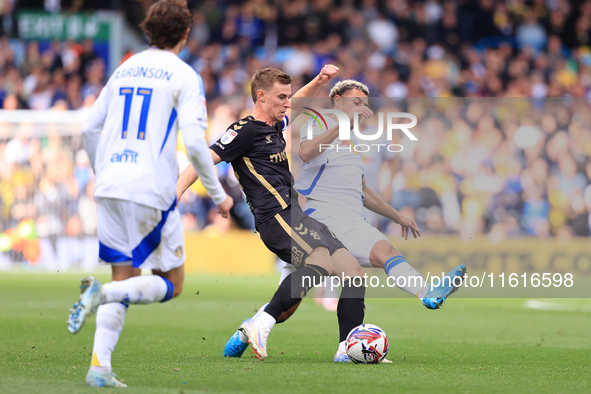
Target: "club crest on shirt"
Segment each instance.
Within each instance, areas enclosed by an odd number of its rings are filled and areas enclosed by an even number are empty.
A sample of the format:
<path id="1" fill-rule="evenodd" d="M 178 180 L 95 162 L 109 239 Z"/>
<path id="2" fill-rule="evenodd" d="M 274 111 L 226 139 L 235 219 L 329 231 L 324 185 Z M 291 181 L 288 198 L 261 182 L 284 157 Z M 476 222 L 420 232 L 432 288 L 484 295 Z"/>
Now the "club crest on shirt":
<path id="1" fill-rule="evenodd" d="M 237 132 L 232 130 L 227 130 L 220 140 L 222 144 L 226 145 L 230 143 L 237 135 Z"/>

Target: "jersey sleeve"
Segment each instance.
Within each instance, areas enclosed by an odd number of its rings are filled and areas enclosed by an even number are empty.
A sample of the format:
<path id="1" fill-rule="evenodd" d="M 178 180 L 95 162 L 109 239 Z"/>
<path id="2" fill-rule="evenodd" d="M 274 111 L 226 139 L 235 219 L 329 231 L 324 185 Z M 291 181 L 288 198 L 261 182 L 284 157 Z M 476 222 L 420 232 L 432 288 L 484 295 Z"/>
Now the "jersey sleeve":
<path id="1" fill-rule="evenodd" d="M 324 133 L 324 131 L 320 126 L 316 120 L 312 118 L 309 118 L 305 124 L 300 128 L 300 145 L 305 141 L 309 139 L 308 136 L 308 131 L 310 127 L 312 131 L 312 139 Z"/>
<path id="2" fill-rule="evenodd" d="M 107 115 L 109 104 L 111 99 L 110 94 L 109 84 L 107 84 L 101 91 L 97 99 L 96 99 L 89 112 L 89 115 L 83 125 L 83 131 L 102 131 Z"/>
<path id="3" fill-rule="evenodd" d="M 187 80 L 181 89 L 179 94 L 177 112 L 179 129 L 187 125 L 196 124 L 205 130 L 208 127 L 207 122 L 207 112 L 204 86 L 201 76 L 195 72 L 189 72 L 187 75 Z"/>
<path id="4" fill-rule="evenodd" d="M 85 121 L 82 127 L 83 143 L 89 158 L 90 165 L 93 170 L 95 169 L 96 154 L 100 140 L 103 127 L 107 116 L 110 99 L 110 93 L 109 84 L 107 84 L 101 91 L 97 99 L 90 110 L 88 118 Z"/>
<path id="5" fill-rule="evenodd" d="M 246 121 L 239 121 L 233 125 L 214 143 L 210 147 L 224 162 L 231 162 L 247 153 L 252 147 L 255 134 L 255 129 Z M 242 122 L 247 124 L 239 124 Z"/>

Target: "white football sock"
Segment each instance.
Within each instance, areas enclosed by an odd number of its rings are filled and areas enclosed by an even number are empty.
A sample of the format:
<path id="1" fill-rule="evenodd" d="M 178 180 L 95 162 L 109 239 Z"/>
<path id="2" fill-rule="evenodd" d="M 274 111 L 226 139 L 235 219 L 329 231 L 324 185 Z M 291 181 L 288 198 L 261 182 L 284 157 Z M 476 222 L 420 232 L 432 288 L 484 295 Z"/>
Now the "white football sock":
<path id="1" fill-rule="evenodd" d="M 96 329 L 95 333 L 91 364 L 91 369 L 100 373 L 107 373 L 112 371 L 111 364 L 111 357 L 117 343 L 122 330 L 127 309 L 122 303 L 109 303 L 98 307 L 96 319 Z"/>
<path id="2" fill-rule="evenodd" d="M 346 341 L 343 341 L 339 343 L 338 348 L 338 352 L 345 353 L 346 353 Z"/>
<path id="3" fill-rule="evenodd" d="M 173 287 L 172 283 L 166 279 L 156 275 L 144 275 L 121 281 L 114 281 L 103 285 L 103 295 L 102 304 L 109 303 L 116 303 L 121 302 L 129 304 L 148 304 L 156 302 L 166 301 L 172 297 Z"/>
<path id="4" fill-rule="evenodd" d="M 257 320 L 263 327 L 267 327 L 270 331 L 273 328 L 276 323 L 276 322 L 275 318 L 268 313 L 263 311 L 263 312 L 257 319 Z"/>
<path id="5" fill-rule="evenodd" d="M 256 319 L 259 318 L 264 311 L 268 303 L 267 303 L 260 307 L 252 319 Z M 247 343 L 248 342 L 248 338 L 241 332 L 243 331 L 238 330 L 240 339 L 243 343 Z"/>
<path id="6" fill-rule="evenodd" d="M 265 310 L 265 309 L 269 304 L 270 303 L 267 303 L 262 306 L 262 308 L 261 306 L 253 317 L 253 319 L 257 319 L 258 318 L 262 315 Z"/>
<path id="7" fill-rule="evenodd" d="M 412 295 L 422 300 L 425 296 L 428 289 L 428 286 L 426 282 L 418 271 L 402 258 L 403 261 L 390 267 L 388 267 L 388 262 L 385 265 L 390 269 L 386 272 L 390 278 L 390 283 L 396 284 L 399 288 Z M 388 260 L 389 261 L 395 258 Z"/>

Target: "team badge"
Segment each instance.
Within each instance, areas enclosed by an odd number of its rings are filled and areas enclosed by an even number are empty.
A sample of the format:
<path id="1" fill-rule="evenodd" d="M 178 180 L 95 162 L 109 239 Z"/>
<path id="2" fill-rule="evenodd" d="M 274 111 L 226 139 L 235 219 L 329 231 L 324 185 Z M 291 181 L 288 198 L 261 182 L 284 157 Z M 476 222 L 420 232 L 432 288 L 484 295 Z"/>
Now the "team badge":
<path id="1" fill-rule="evenodd" d="M 177 257 L 180 258 L 183 256 L 183 250 L 182 246 L 180 246 L 176 248 L 174 252 Z"/>
<path id="2" fill-rule="evenodd" d="M 270 135 L 268 135 L 264 138 L 266 138 L 267 143 L 272 143 L 272 140 Z"/>
<path id="3" fill-rule="evenodd" d="M 310 230 L 310 236 L 316 240 L 320 240 L 321 238 L 316 231 L 312 230 Z"/>
<path id="4" fill-rule="evenodd" d="M 229 144 L 237 135 L 237 132 L 232 130 L 227 130 L 225 134 L 223 135 L 221 139 L 221 143 L 225 145 Z"/>

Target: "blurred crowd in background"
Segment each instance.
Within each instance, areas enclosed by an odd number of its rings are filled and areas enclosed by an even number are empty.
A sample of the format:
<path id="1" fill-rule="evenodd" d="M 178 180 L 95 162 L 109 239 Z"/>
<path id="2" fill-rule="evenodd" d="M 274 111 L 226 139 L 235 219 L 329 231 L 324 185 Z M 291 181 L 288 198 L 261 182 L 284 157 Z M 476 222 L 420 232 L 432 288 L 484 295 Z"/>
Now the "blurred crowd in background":
<path id="1" fill-rule="evenodd" d="M 416 220 L 423 233 L 459 235 L 466 240 L 485 235 L 492 243 L 520 236 L 534 236 L 542 239 L 554 236 L 566 242 L 576 236 L 590 236 L 591 225 L 591 102 L 582 98 L 561 98 L 531 99 L 525 98 L 481 99 L 449 98 L 445 99 L 409 99 L 387 103 L 379 108 L 380 112 L 410 112 L 418 117 L 418 125 L 411 130 L 420 140 L 412 141 L 400 132 L 393 142 L 405 147 L 400 153 L 391 153 L 382 148 L 381 153 L 364 154 L 366 183 L 403 214 Z M 392 235 L 400 235 L 400 228 L 390 221 L 366 215 L 375 224 Z M 375 120 L 366 126 L 368 133 L 373 135 L 377 125 Z M 388 141 L 378 141 L 387 145 Z"/>
<path id="2" fill-rule="evenodd" d="M 253 71 L 268 66 L 279 67 L 294 77 L 293 92 L 315 76 L 323 65 L 330 62 L 341 67 L 339 79 L 354 78 L 368 85 L 373 97 L 563 97 L 583 106 L 591 95 L 591 1 L 541 0 L 425 0 L 358 0 L 228 1 L 206 0 L 187 2 L 194 13 L 194 21 L 187 45 L 180 56 L 204 78 L 210 121 L 209 137 L 213 141 L 231 123 L 251 110 L 249 83 Z M 557 112 L 504 121 L 494 112 L 474 118 L 476 104 L 466 107 L 464 119 L 428 120 L 430 126 L 420 125 L 426 137 L 419 146 L 384 160 L 376 188 L 399 210 L 417 219 L 424 233 L 484 233 L 494 238 L 519 235 L 556 236 L 589 236 L 591 152 L 583 142 L 590 138 L 590 121 L 567 108 Z M 41 8 L 51 12 L 115 8 L 126 13 L 129 23 L 136 27 L 153 1 L 70 2 L 31 0 L 4 3 L 0 26 L 0 109 L 78 109 L 90 107 L 109 77 L 104 60 L 95 53 L 92 41 L 41 43 L 20 41 L 15 15 L 19 7 Z M 78 237 L 95 234 L 96 220 L 92 197 L 92 174 L 79 137 L 52 135 L 41 139 L 0 136 L 0 234 L 26 218 L 35 218 L 40 235 Z M 201 188 L 188 193 L 180 205 L 187 229 L 200 230 L 212 225 L 223 231 L 229 227 L 252 228 L 252 220 L 243 202 L 238 205 L 232 222 L 219 222 L 213 205 Z M 532 127 L 526 128 L 536 141 L 534 148 L 518 145 L 517 137 L 529 121 Z M 226 186 L 239 196 L 240 192 L 231 170 L 220 168 Z M 386 231 L 395 231 L 390 224 L 375 220 Z M 318 94 L 327 96 L 330 85 Z"/>
<path id="3" fill-rule="evenodd" d="M 211 109 L 231 97 L 243 98 L 246 107 L 249 77 L 254 70 L 269 65 L 280 67 L 295 78 L 294 88 L 301 86 L 318 72 L 324 63 L 331 62 L 341 66 L 341 78 L 354 78 L 368 84 L 374 96 L 403 97 L 431 96 L 526 97 L 588 96 L 591 88 L 591 35 L 591 1 L 541 0 L 493 0 L 361 1 L 301 0 L 272 2 L 267 0 L 229 1 L 189 1 L 194 13 L 194 22 L 187 45 L 181 56 L 203 76 Z M 41 51 L 38 43 L 21 41 L 5 36 L 0 43 L 0 104 L 6 109 L 19 108 L 45 109 L 53 107 L 75 109 L 90 105 L 108 77 L 103 60 L 94 52 L 92 42 L 56 42 Z M 152 1 L 134 2 L 133 15 L 129 17 L 136 28 Z M 120 8 L 130 2 L 121 1 Z"/>

